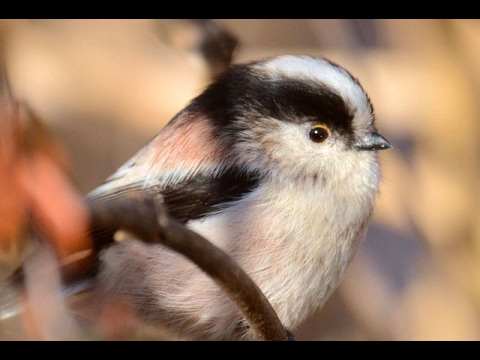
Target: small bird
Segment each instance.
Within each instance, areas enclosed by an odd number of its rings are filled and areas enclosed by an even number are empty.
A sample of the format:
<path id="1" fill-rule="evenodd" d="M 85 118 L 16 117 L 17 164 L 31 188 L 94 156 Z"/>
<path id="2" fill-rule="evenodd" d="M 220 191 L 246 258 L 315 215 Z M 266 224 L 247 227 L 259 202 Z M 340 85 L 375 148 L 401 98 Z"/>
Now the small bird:
<path id="1" fill-rule="evenodd" d="M 392 147 L 377 131 L 372 103 L 357 79 L 342 67 L 327 59 L 298 55 L 283 55 L 231 66 L 171 120 L 154 138 L 101 185 L 86 196 L 91 201 L 118 198 L 132 191 L 160 196 L 171 216 L 210 241 L 231 256 L 257 284 L 272 305 L 286 329 L 293 331 L 324 304 L 335 289 L 365 235 L 372 216 L 381 178 L 378 151 Z M 129 299 L 145 321 L 163 323 L 195 340 L 252 340 L 253 334 L 235 305 L 212 280 L 189 260 L 161 245 L 146 244 L 135 239 L 114 244 L 102 252 L 96 284 L 106 292 Z"/>

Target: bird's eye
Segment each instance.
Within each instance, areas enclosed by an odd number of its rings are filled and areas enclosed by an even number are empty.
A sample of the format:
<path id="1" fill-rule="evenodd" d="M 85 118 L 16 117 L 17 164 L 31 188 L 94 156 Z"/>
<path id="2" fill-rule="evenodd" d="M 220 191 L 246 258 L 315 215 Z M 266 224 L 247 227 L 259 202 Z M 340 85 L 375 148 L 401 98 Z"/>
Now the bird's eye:
<path id="1" fill-rule="evenodd" d="M 312 141 L 317 143 L 321 143 L 325 141 L 328 137 L 329 136 L 329 132 L 328 128 L 324 125 L 320 124 L 316 124 L 310 129 L 309 134 L 309 136 Z"/>

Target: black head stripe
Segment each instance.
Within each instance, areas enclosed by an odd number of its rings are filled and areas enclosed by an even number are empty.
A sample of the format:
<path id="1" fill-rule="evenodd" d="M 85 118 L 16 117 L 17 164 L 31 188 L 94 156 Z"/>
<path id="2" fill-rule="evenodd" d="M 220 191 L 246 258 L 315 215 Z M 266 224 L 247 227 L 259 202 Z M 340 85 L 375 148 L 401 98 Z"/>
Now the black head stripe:
<path id="1" fill-rule="evenodd" d="M 322 85 L 314 85 L 300 80 L 290 79 L 289 80 L 270 83 L 264 92 L 265 96 L 260 100 L 264 108 L 268 110 L 273 117 L 286 121 L 299 122 L 304 122 L 305 120 L 324 123 L 331 128 L 343 133 L 347 133 L 351 131 L 351 122 L 354 116 L 350 112 L 350 110 L 341 97 L 330 89 Z"/>
<path id="2" fill-rule="evenodd" d="M 190 109 L 207 115 L 222 128 L 231 128 L 235 130 L 237 126 L 245 126 L 245 122 L 234 121 L 239 118 L 246 118 L 253 121 L 265 117 L 272 117 L 282 121 L 299 122 L 309 121 L 326 123 L 331 129 L 349 137 L 353 132 L 351 124 L 353 117 L 353 111 L 341 96 L 325 85 L 302 79 L 286 78 L 274 78 L 267 76 L 257 69 L 252 68 L 247 65 L 237 65 L 224 74 L 203 93 L 192 102 Z"/>

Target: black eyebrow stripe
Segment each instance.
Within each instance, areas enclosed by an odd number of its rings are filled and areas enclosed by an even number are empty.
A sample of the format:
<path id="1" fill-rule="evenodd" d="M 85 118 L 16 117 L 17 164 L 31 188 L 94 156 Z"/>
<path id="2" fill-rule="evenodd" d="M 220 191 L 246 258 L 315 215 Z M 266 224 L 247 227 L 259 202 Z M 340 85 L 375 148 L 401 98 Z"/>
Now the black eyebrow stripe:
<path id="1" fill-rule="evenodd" d="M 355 111 L 350 104 L 345 102 L 342 96 L 325 84 L 301 79 L 290 78 L 285 76 L 274 79 L 266 79 L 262 77 L 262 73 L 247 67 L 237 66 L 222 76 L 214 83 L 209 86 L 206 91 L 191 102 L 189 110 L 207 115 L 218 128 L 229 130 L 234 134 L 250 124 L 244 120 L 239 122 L 239 119 L 248 119 L 252 122 L 254 118 L 271 117 L 284 121 L 301 123 L 307 121 L 322 122 L 345 137 L 353 137 L 352 121 Z"/>
<path id="2" fill-rule="evenodd" d="M 209 214 L 226 208 L 236 200 L 238 200 L 253 190 L 259 185 L 260 179 L 260 173 L 248 173 L 235 167 L 231 167 L 218 176 L 213 177 L 202 174 L 198 174 L 192 177 L 180 182 L 173 183 L 161 189 L 165 204 L 171 216 L 184 223 L 190 220 L 201 218 Z"/>

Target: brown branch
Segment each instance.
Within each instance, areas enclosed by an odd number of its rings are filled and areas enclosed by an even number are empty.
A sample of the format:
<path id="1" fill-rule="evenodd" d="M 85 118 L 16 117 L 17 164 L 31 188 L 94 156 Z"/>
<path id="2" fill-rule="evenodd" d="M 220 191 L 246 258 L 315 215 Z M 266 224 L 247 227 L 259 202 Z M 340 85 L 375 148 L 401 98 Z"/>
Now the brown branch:
<path id="1" fill-rule="evenodd" d="M 160 200 L 149 198 L 132 197 L 119 200 L 102 201 L 90 204 L 93 228 L 105 228 L 113 231 L 121 229 L 131 232 L 144 241 L 150 243 L 160 243 L 182 254 L 191 260 L 212 278 L 231 298 L 245 317 L 258 340 L 269 340 L 273 341 L 288 340 L 287 333 L 274 310 L 262 292 L 249 276 L 225 253 L 200 235 L 188 229 L 180 223 L 168 216 Z"/>

